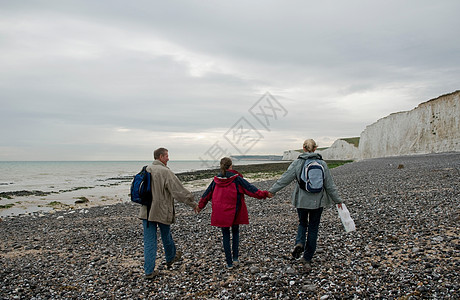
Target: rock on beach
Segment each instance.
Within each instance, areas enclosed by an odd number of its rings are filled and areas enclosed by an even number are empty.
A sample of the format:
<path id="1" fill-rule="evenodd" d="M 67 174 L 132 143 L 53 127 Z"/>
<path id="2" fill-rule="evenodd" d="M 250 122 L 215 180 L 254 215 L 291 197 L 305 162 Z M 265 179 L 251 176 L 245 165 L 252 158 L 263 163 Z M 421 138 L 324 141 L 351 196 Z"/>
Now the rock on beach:
<path id="1" fill-rule="evenodd" d="M 304 273 L 301 265 L 290 257 L 297 228 L 297 214 L 289 201 L 295 182 L 270 199 L 262 200 L 246 197 L 251 224 L 240 227 L 240 266 L 231 270 L 225 268 L 220 229 L 210 226 L 210 206 L 196 216 L 190 208 L 180 204 L 176 205 L 177 221 L 172 227 L 174 240 L 183 253 L 183 260 L 171 269 L 166 269 L 161 241 L 157 257 L 159 276 L 150 281 L 143 279 L 142 225 L 137 218 L 138 206 L 130 203 L 123 203 L 74 211 L 59 211 L 54 214 L 47 214 L 6 218 L 0 224 L 0 299 L 289 299 L 305 298 L 324 299 L 459 299 L 459 249 L 460 152 L 374 159 L 350 163 L 331 170 L 340 194 L 345 201 L 357 228 L 355 232 L 345 233 L 335 208 L 325 209 L 321 221 L 317 252 L 310 272 Z M 269 189 L 274 180 L 255 183 L 260 189 Z M 194 194 L 198 201 L 201 191 Z"/>

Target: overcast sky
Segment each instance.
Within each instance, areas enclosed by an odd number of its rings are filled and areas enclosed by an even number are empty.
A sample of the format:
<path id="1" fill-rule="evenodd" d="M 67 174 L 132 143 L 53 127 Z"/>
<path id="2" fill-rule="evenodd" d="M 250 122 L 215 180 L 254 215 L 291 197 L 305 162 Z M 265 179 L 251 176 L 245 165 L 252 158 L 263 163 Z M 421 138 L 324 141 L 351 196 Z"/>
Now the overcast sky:
<path id="1" fill-rule="evenodd" d="M 171 159 L 211 159 L 232 154 L 281 154 L 284 150 L 301 148 L 304 139 L 313 138 L 322 146 L 329 146 L 338 138 L 359 136 L 366 126 L 394 112 L 411 110 L 420 103 L 460 89 L 460 0 L 366 1 L 126 1 L 106 0 L 0 1 L 0 160 L 151 160 L 153 149 L 162 146 L 169 149 Z"/>

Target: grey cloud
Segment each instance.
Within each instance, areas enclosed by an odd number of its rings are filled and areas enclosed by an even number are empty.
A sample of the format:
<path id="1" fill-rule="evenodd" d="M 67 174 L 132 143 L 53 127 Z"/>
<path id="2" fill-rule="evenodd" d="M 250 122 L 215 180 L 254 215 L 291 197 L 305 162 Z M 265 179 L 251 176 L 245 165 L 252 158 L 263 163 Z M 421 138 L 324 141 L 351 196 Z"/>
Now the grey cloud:
<path id="1" fill-rule="evenodd" d="M 460 70 L 460 37 L 456 32 L 460 22 L 456 14 L 460 6 L 459 1 L 396 1 L 374 2 L 357 1 L 318 3 L 299 1 L 222 2 L 82 1 L 1 1 L 0 6 L 0 99 L 1 103 L 0 122 L 3 145 L 35 145 L 45 148 L 38 140 L 65 144 L 66 136 L 62 128 L 76 136 L 92 128 L 122 128 L 155 132 L 182 132 L 199 134 L 229 128 L 242 116 L 250 117 L 248 109 L 268 90 L 288 108 L 288 116 L 273 125 L 273 134 L 291 132 L 293 136 L 316 135 L 327 137 L 358 135 L 368 123 L 397 110 L 414 108 L 418 103 L 458 89 Z M 89 141 L 82 146 L 88 154 L 93 147 L 111 147 Z M 120 145 L 118 155 L 130 147 Z M 99 130 L 94 130 L 94 141 L 98 140 Z M 306 127 L 304 119 L 306 114 L 311 119 Z"/>

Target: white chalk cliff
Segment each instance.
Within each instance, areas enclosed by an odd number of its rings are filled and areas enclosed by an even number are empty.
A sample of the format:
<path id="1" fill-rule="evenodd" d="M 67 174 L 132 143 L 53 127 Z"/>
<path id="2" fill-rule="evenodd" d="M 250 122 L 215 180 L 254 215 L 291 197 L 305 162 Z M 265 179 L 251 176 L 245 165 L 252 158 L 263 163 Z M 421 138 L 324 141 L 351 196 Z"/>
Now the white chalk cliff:
<path id="1" fill-rule="evenodd" d="M 295 150 L 286 150 L 288 151 L 284 151 L 283 155 L 282 160 L 294 160 L 298 158 L 298 157 L 302 152 Z"/>
<path id="2" fill-rule="evenodd" d="M 381 119 L 370 125 L 361 133 L 359 145 L 359 150 L 361 159 L 404 155 L 460 151 L 460 90 L 456 92 L 439 97 L 420 104 L 414 109 L 410 111 L 395 113 Z"/>
<path id="3" fill-rule="evenodd" d="M 356 160 L 360 158 L 360 153 L 358 148 L 344 140 L 340 139 L 334 142 L 330 147 L 324 150 L 317 150 L 316 152 L 321 154 L 323 159 L 328 160 Z"/>
<path id="4" fill-rule="evenodd" d="M 321 154 L 325 160 L 354 160 L 393 156 L 448 152 L 455 152 L 460 151 L 460 90 L 450 94 L 444 95 L 420 104 L 411 111 L 400 112 L 391 114 L 366 127 L 360 136 L 358 148 L 342 139 L 336 140 L 331 147 L 317 152 Z M 295 160 L 301 152 L 295 150 L 284 151 L 283 160 Z"/>

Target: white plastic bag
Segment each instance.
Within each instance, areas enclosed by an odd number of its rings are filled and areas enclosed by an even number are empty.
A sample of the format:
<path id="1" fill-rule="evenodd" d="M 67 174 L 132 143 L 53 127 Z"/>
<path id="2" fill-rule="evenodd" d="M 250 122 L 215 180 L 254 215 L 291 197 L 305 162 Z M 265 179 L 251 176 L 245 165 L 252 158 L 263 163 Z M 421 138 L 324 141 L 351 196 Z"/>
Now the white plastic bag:
<path id="1" fill-rule="evenodd" d="M 336 206 L 338 211 L 339 216 L 341 220 L 346 232 L 349 232 L 357 230 L 356 229 L 355 224 L 353 220 L 350 215 L 350 213 L 345 204 L 343 202 L 342 204 L 342 209 L 339 208 L 338 205 Z"/>

